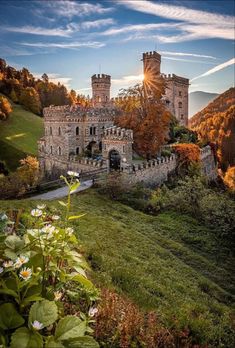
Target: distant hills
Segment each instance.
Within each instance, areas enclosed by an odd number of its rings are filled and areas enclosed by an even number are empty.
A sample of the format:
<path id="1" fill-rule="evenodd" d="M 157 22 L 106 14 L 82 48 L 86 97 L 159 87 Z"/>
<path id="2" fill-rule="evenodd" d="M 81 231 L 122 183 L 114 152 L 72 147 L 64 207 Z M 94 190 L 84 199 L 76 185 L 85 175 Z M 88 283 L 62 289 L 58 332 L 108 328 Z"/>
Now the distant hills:
<path id="1" fill-rule="evenodd" d="M 230 166 L 235 166 L 235 88 L 230 88 L 230 89 L 221 94 L 210 103 L 203 109 L 199 112 L 194 115 L 189 121 L 189 125 L 192 130 L 197 131 L 200 138 L 203 142 L 212 142 L 217 144 L 218 150 L 217 152 L 220 164 L 223 170 L 225 170 Z"/>
<path id="2" fill-rule="evenodd" d="M 194 91 L 196 92 L 191 92 L 189 95 L 189 117 L 191 117 L 204 108 L 220 94 L 200 91 Z"/>

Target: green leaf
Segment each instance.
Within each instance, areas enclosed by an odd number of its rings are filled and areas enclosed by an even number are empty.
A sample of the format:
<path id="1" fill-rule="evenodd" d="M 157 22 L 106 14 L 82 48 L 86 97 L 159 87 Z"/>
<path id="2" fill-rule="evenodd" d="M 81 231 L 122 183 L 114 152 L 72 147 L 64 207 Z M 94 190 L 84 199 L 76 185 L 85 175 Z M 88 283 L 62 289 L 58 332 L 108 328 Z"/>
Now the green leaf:
<path id="1" fill-rule="evenodd" d="M 6 248 L 4 252 L 4 255 L 9 259 L 14 260 L 12 261 L 16 260 L 17 256 L 17 254 L 15 252 L 8 248 Z"/>
<path id="2" fill-rule="evenodd" d="M 12 335 L 10 348 L 42 348 L 43 346 L 43 339 L 41 335 L 39 333 L 32 331 L 25 327 L 24 327 L 17 329 Z"/>
<path id="3" fill-rule="evenodd" d="M 78 219 L 86 215 L 87 214 L 82 214 L 80 215 L 75 216 L 71 216 L 67 219 L 69 220 L 73 220 Z"/>
<path id="4" fill-rule="evenodd" d="M 65 348 L 99 348 L 99 344 L 93 338 L 89 336 L 84 336 L 79 338 L 67 341 L 64 344 Z"/>
<path id="5" fill-rule="evenodd" d="M 5 303 L 0 306 L 0 327 L 5 330 L 10 329 L 18 328 L 19 326 L 23 325 L 25 321 L 22 316 L 18 313 L 15 307 L 12 303 Z"/>
<path id="6" fill-rule="evenodd" d="M 66 203 L 62 201 L 58 201 L 59 204 L 65 207 L 67 207 L 67 203 Z"/>
<path id="7" fill-rule="evenodd" d="M 44 300 L 43 301 L 34 303 L 31 307 L 30 309 L 29 316 L 29 325 L 30 325 L 36 320 L 43 324 L 45 328 L 46 327 L 52 324 L 56 321 L 58 317 L 58 313 L 56 304 L 54 301 Z"/>
<path id="8" fill-rule="evenodd" d="M 60 342 L 56 342 L 53 336 L 49 336 L 51 337 L 48 337 L 45 347 L 46 348 L 65 348 L 65 346 Z"/>
<path id="9" fill-rule="evenodd" d="M 23 248 L 24 244 L 24 242 L 20 237 L 13 235 L 8 236 L 5 240 L 5 245 L 9 248 L 15 251 L 17 251 Z"/>
<path id="10" fill-rule="evenodd" d="M 4 289 L 0 289 L 0 294 L 3 293 L 1 294 L 6 294 L 12 296 L 16 298 L 18 298 L 18 294 L 13 290 L 6 288 L 2 288 Z"/>
<path id="11" fill-rule="evenodd" d="M 60 320 L 56 328 L 55 335 L 55 339 L 59 341 L 69 340 L 75 338 L 81 337 L 84 336 L 86 329 L 86 322 L 81 320 L 80 318 L 73 316 L 66 316 Z"/>
<path id="12" fill-rule="evenodd" d="M 88 280 L 88 279 L 83 276 L 79 274 L 75 274 L 77 275 L 72 275 L 74 276 L 70 277 L 70 280 L 78 282 L 84 286 L 86 288 L 93 288 L 93 286 L 92 282 Z"/>
<path id="13" fill-rule="evenodd" d="M 80 182 L 75 182 L 70 188 L 70 192 L 76 191 L 76 189 L 80 186 Z"/>
<path id="14" fill-rule="evenodd" d="M 39 301 L 43 300 L 43 297 L 40 296 L 40 294 L 36 295 L 29 296 L 25 298 L 24 299 L 22 303 L 21 301 L 21 305 L 24 306 L 31 302 Z"/>

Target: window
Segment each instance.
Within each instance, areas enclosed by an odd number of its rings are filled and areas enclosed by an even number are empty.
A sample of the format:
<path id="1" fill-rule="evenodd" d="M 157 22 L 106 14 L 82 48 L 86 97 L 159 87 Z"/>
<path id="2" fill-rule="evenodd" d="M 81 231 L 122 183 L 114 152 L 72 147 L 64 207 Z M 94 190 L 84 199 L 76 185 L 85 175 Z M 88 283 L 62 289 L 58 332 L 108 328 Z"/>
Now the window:
<path id="1" fill-rule="evenodd" d="M 61 127 L 59 127 L 58 130 L 58 135 L 61 135 Z"/>
<path id="2" fill-rule="evenodd" d="M 76 150 L 76 155 L 79 155 L 79 147 L 77 147 Z"/>
<path id="3" fill-rule="evenodd" d="M 181 98 L 182 94 L 182 91 L 179 91 L 179 95 Z"/>
<path id="4" fill-rule="evenodd" d="M 93 133 L 93 127 L 90 127 L 90 135 L 94 134 Z"/>
<path id="5" fill-rule="evenodd" d="M 184 115 L 182 113 L 181 116 L 181 120 L 184 119 Z"/>
<path id="6" fill-rule="evenodd" d="M 178 108 L 182 108 L 182 102 L 179 102 L 178 106 L 180 107 Z"/>
<path id="7" fill-rule="evenodd" d="M 92 126 L 90 128 L 90 135 L 96 135 L 96 127 Z"/>
<path id="8" fill-rule="evenodd" d="M 52 127 L 50 127 L 50 135 L 52 135 Z"/>
<path id="9" fill-rule="evenodd" d="M 93 135 L 96 135 L 96 127 L 93 127 Z"/>
<path id="10" fill-rule="evenodd" d="M 170 102 L 171 101 L 167 100 L 165 102 L 168 107 L 170 103 Z"/>
<path id="11" fill-rule="evenodd" d="M 53 148 L 54 147 L 50 146 L 50 154 L 53 154 Z"/>
<path id="12" fill-rule="evenodd" d="M 59 157 L 61 154 L 61 148 L 59 146 L 58 151 Z"/>
<path id="13" fill-rule="evenodd" d="M 79 127 L 76 127 L 76 135 L 79 135 Z"/>

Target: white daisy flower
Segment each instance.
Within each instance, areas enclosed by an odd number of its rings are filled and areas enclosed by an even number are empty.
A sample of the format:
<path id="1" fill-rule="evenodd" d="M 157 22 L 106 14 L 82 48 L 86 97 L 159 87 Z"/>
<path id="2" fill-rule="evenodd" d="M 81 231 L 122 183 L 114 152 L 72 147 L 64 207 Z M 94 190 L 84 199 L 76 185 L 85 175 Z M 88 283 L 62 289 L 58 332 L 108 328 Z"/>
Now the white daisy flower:
<path id="1" fill-rule="evenodd" d="M 41 232 L 48 234 L 52 234 L 55 230 L 56 229 L 55 226 L 53 226 L 49 224 L 47 225 L 45 225 L 41 230 Z"/>
<path id="2" fill-rule="evenodd" d="M 31 211 L 31 215 L 35 217 L 39 217 L 43 214 L 42 210 L 38 209 L 34 209 Z"/>
<path id="3" fill-rule="evenodd" d="M 53 219 L 51 220 L 59 220 L 60 218 L 61 217 L 57 215 L 53 215 L 51 218 Z"/>
<path id="4" fill-rule="evenodd" d="M 7 268 L 14 266 L 13 265 L 13 261 L 9 260 L 10 261 L 5 261 L 3 264 L 4 267 Z"/>
<path id="5" fill-rule="evenodd" d="M 61 293 L 63 292 L 57 291 L 55 292 L 54 293 L 54 300 L 56 301 L 60 300 L 63 294 Z"/>
<path id="6" fill-rule="evenodd" d="M 94 317 L 95 315 L 98 311 L 98 309 L 93 307 L 91 307 L 88 312 L 88 314 L 90 317 Z"/>
<path id="7" fill-rule="evenodd" d="M 72 177 L 79 177 L 79 173 L 77 172 L 72 171 L 68 171 L 67 174 L 68 175 Z"/>
<path id="8" fill-rule="evenodd" d="M 70 227 L 69 227 L 65 229 L 66 232 L 69 236 L 73 234 L 74 233 L 74 229 Z"/>
<path id="9" fill-rule="evenodd" d="M 42 210 L 46 208 L 46 205 L 44 204 L 40 205 L 37 205 L 37 208 L 40 210 Z"/>
<path id="10" fill-rule="evenodd" d="M 43 329 L 44 325 L 38 321 L 36 320 L 32 323 L 32 327 L 36 330 L 38 331 L 42 329 Z"/>
<path id="11" fill-rule="evenodd" d="M 29 261 L 29 258 L 23 255 L 20 255 L 16 260 L 14 266 L 16 268 L 22 267 L 21 266 Z"/>
<path id="12" fill-rule="evenodd" d="M 30 279 L 30 278 L 32 275 L 32 270 L 29 268 L 23 268 L 19 274 L 22 279 L 26 280 Z"/>

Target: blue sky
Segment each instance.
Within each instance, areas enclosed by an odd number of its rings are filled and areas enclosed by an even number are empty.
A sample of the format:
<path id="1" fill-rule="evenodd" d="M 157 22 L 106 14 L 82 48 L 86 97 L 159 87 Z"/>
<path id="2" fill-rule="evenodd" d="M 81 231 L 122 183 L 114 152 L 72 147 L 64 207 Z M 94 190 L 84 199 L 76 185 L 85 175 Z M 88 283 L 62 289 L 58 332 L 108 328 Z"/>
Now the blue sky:
<path id="1" fill-rule="evenodd" d="M 85 95 L 91 94 L 90 85 L 90 76 L 100 72 L 112 75 L 112 95 L 115 96 L 120 88 L 127 87 L 140 81 L 142 77 L 142 66 L 141 57 L 143 52 L 155 50 L 162 54 L 162 62 L 161 71 L 165 73 L 173 73 L 189 78 L 191 82 L 190 91 L 200 90 L 220 93 L 234 85 L 234 0 L 173 1 L 128 0 L 94 1 L 56 0 L 50 1 L 45 0 L 9 1 L 2 0 L 0 16 L 0 56 L 7 60 L 8 64 L 20 68 L 25 67 L 35 74 L 41 76 L 45 71 L 53 82 L 59 81 Z"/>

